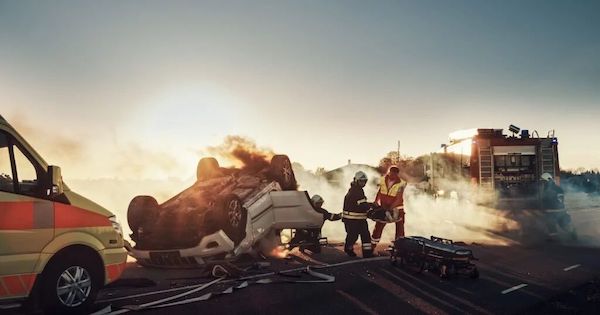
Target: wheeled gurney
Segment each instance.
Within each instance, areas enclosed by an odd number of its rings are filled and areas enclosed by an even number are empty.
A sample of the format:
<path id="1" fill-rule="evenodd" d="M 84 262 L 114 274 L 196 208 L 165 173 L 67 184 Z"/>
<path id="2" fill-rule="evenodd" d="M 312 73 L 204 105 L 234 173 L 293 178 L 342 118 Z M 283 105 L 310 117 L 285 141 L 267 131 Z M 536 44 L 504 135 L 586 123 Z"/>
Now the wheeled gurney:
<path id="1" fill-rule="evenodd" d="M 438 271 L 441 278 L 447 278 L 457 275 L 464 275 L 474 279 L 479 278 L 479 272 L 476 266 L 471 262 L 477 260 L 474 256 L 472 250 L 456 244 L 451 240 L 433 236 L 429 239 L 418 236 L 411 236 L 397 239 L 390 248 L 390 260 L 393 265 L 405 266 L 410 265 L 418 267 L 420 272 L 427 270 Z"/>

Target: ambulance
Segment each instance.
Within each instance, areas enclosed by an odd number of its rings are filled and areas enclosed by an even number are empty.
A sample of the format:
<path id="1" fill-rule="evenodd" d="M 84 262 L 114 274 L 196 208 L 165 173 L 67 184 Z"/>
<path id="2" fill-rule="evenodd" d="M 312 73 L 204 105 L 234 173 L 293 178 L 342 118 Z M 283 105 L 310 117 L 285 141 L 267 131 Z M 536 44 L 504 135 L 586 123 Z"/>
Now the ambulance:
<path id="1" fill-rule="evenodd" d="M 69 189 L 62 179 L 59 166 L 48 165 L 43 159 L 4 118 L 0 117 L 0 310 L 19 305 L 40 307 L 47 313 L 65 314 L 86 312 L 93 304 L 97 293 L 105 285 L 118 279 L 124 269 L 127 255 L 120 225 L 113 214 L 104 208 Z"/>

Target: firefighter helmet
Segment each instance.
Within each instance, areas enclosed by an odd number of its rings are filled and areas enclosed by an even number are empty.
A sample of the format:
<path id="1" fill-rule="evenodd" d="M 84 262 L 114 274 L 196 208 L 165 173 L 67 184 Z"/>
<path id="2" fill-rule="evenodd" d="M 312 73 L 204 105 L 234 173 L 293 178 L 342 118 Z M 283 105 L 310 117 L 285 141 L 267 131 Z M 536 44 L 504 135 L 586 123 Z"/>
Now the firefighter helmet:
<path id="1" fill-rule="evenodd" d="M 541 175 L 541 179 L 547 181 L 551 181 L 553 180 L 553 176 L 549 173 L 546 172 Z"/>
<path id="2" fill-rule="evenodd" d="M 355 175 L 353 181 L 363 187 L 365 186 L 368 179 L 367 175 L 364 172 L 360 171 L 359 171 L 355 173 Z"/>
<path id="3" fill-rule="evenodd" d="M 316 207 L 321 207 L 324 202 L 324 199 L 319 195 L 313 195 L 311 199 L 312 204 Z"/>

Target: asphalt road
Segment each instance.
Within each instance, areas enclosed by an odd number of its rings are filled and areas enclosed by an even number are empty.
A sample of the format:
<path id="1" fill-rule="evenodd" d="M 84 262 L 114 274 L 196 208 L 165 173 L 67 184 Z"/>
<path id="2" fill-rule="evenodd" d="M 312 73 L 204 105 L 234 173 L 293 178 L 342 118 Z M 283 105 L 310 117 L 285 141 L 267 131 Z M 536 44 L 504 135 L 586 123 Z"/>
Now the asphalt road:
<path id="1" fill-rule="evenodd" d="M 575 242 L 564 238 L 548 242 L 544 237 L 524 242 L 523 237 L 529 238 L 531 233 L 508 233 L 495 235 L 513 244 L 508 246 L 493 246 L 473 243 L 468 245 L 479 259 L 476 263 L 482 276 L 478 279 L 458 278 L 443 280 L 433 272 L 418 273 L 417 269 L 395 267 L 383 256 L 374 259 L 348 258 L 339 246 L 326 247 L 321 254 L 303 254 L 295 251 L 290 255 L 291 259 L 269 259 L 262 261 L 263 265 L 248 271 L 243 275 L 255 277 L 245 281 L 228 278 L 202 289 L 201 285 L 216 280 L 201 270 L 170 270 L 145 268 L 131 262 L 118 283 L 101 291 L 96 309 L 126 312 L 125 308 L 134 309 L 140 305 L 185 293 L 187 295 L 159 304 L 189 302 L 184 304 L 158 308 L 151 307 L 127 313 L 156 314 L 312 314 L 348 313 L 355 314 L 509 314 L 530 313 L 538 305 L 583 284 L 600 275 L 600 245 L 599 238 L 600 208 L 573 209 L 571 215 L 579 233 L 579 240 Z M 335 277 L 334 282 L 298 283 L 303 280 L 324 280 L 299 271 L 307 266 L 327 266 L 321 269 L 312 268 L 319 273 Z M 259 276 L 263 274 L 287 270 L 298 270 L 285 274 Z M 250 266 L 256 261 L 246 261 L 242 266 Z M 381 255 L 385 256 L 384 246 L 380 244 Z"/>
<path id="2" fill-rule="evenodd" d="M 295 252 L 289 260 L 269 259 L 270 265 L 253 273 L 287 270 L 309 265 L 323 265 L 353 261 L 349 264 L 314 270 L 335 277 L 335 283 L 292 283 L 297 280 L 316 279 L 302 272 L 296 272 L 286 276 L 277 275 L 262 278 L 273 282 L 261 284 L 254 282 L 258 278 L 247 281 L 248 287 L 223 292 L 244 282 L 227 280 L 174 301 L 200 297 L 210 292 L 214 293 L 210 298 L 187 304 L 155 309 L 145 309 L 139 312 L 146 314 L 236 314 L 240 313 L 281 314 L 329 314 L 333 313 L 402 314 L 515 314 L 527 312 L 536 305 L 582 284 L 600 274 L 600 248 L 594 247 L 600 208 L 578 210 L 572 214 L 574 223 L 579 229 L 580 241 L 559 240 L 551 241 L 542 240 L 534 244 L 503 246 L 494 246 L 474 244 L 469 245 L 480 260 L 476 263 L 481 273 L 480 279 L 456 278 L 449 280 L 443 280 L 433 272 L 418 273 L 417 269 L 395 267 L 384 257 L 374 260 L 348 259 L 338 246 L 325 248 L 322 254 L 309 255 Z M 139 305 L 191 290 L 178 290 L 177 287 L 207 282 L 215 278 L 203 278 L 199 271 L 189 270 L 166 271 L 137 267 L 132 263 L 125 274 L 125 278 L 149 277 L 158 284 L 150 288 L 134 288 L 114 287 L 103 290 L 98 308 L 109 306 L 114 311 L 128 305 Z M 151 295 L 137 296 L 133 295 L 158 290 L 176 290 Z M 497 236 L 508 238 L 521 236 L 508 234 Z"/>

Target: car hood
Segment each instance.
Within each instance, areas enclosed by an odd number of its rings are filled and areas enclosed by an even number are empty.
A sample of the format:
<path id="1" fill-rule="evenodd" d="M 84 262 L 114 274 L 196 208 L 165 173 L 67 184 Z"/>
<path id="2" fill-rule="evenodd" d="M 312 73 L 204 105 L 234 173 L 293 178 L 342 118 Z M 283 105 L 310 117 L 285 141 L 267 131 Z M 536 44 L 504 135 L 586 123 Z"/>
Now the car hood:
<path id="1" fill-rule="evenodd" d="M 72 191 L 68 190 L 64 192 L 71 205 L 76 207 L 90 211 L 108 217 L 115 215 L 105 208 L 90 200 Z"/>

